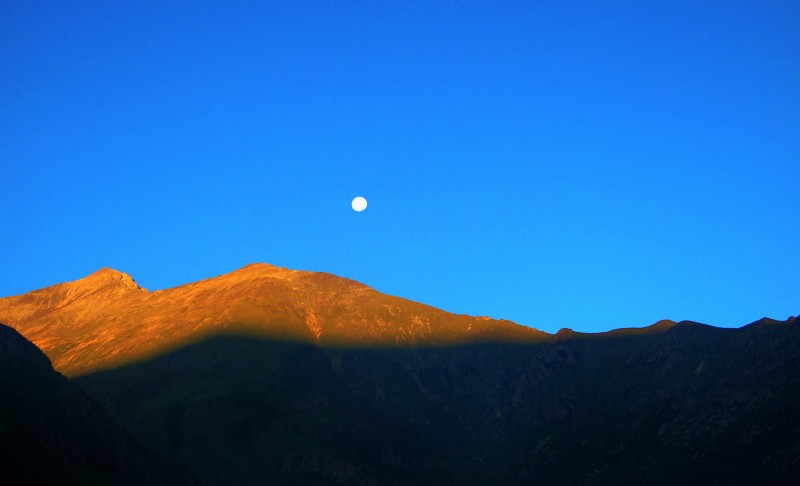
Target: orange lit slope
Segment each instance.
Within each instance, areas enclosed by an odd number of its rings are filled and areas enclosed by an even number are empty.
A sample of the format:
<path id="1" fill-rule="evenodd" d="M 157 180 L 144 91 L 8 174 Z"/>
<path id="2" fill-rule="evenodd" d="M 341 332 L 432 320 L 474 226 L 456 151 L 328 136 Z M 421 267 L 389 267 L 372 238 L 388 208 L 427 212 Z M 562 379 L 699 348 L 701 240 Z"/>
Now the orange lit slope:
<path id="1" fill-rule="evenodd" d="M 107 268 L 79 280 L 49 287 L 21 295 L 0 299 L 0 321 L 15 328 L 47 354 L 57 370 L 69 376 L 76 376 L 147 358 L 210 335 L 229 332 L 327 345 L 382 346 L 448 345 L 480 341 L 532 342 L 548 338 L 546 333 L 507 321 L 453 314 L 425 305 L 380 293 L 360 283 L 328 274 L 291 270 L 264 264 L 252 264 L 231 273 L 174 288 L 152 292 L 140 287 L 129 275 Z"/>

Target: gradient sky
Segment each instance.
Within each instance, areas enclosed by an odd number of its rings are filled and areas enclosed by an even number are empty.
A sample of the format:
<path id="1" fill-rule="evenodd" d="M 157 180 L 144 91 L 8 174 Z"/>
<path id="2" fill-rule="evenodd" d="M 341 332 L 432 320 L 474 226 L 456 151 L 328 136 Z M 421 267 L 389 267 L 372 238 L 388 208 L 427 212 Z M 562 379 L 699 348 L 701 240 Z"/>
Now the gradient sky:
<path id="1" fill-rule="evenodd" d="M 783 318 L 800 313 L 800 4 L 796 2 L 640 2 L 403 2 L 347 1 L 216 2 L 4 1 L 0 9 L 0 290 L 2 297 L 82 277 L 106 265 L 131 274 L 144 288 L 161 289 L 225 273 L 255 261 L 351 277 L 380 290 L 456 312 L 504 318 L 552 332 L 564 327 L 585 331 L 647 325 L 665 317 L 735 327 L 765 316 Z M 352 212 L 349 201 L 358 194 L 370 201 L 365 213 Z"/>

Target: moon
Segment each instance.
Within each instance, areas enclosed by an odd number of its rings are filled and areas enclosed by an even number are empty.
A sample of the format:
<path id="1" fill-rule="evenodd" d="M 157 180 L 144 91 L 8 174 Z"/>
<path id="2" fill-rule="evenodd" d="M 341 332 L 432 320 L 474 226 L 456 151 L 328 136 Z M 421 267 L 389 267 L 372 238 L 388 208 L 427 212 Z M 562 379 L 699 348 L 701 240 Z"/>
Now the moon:
<path id="1" fill-rule="evenodd" d="M 356 196 L 352 201 L 351 205 L 353 210 L 357 212 L 361 212 L 365 210 L 367 207 L 367 201 L 364 197 L 360 196 Z"/>

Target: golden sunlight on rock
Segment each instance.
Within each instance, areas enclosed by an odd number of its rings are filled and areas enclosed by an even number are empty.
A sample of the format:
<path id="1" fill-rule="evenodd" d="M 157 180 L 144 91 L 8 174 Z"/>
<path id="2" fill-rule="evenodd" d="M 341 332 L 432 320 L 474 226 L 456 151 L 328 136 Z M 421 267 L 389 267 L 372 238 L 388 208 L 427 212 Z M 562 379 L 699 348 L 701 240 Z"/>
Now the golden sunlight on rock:
<path id="1" fill-rule="evenodd" d="M 106 268 L 77 281 L 57 285 L 17 296 L 0 299 L 0 320 L 18 330 L 46 353 L 57 370 L 68 376 L 76 376 L 148 358 L 215 334 L 238 333 L 326 345 L 375 346 L 402 346 L 460 344 L 477 340 L 526 342 L 547 339 L 545 333 L 510 322 L 452 314 L 423 304 L 383 294 L 355 281 L 324 273 L 296 271 L 261 263 L 249 265 L 231 273 L 169 289 L 151 292 L 142 288 L 127 274 Z"/>

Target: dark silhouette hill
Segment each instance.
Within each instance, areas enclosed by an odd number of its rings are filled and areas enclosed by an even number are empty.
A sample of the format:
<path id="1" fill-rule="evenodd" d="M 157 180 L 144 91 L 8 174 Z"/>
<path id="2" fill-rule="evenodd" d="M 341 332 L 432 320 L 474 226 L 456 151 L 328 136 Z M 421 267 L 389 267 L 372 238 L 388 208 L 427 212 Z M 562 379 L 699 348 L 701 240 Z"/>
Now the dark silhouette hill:
<path id="1" fill-rule="evenodd" d="M 722 329 L 691 322 L 662 321 L 648 327 L 585 335 L 565 329 L 551 335 L 506 321 L 458 315 L 381 293 L 359 283 L 327 274 L 294 271 L 257 263 L 222 276 L 156 292 L 146 291 L 127 275 L 107 268 L 83 279 L 0 300 L 0 317 L 38 345 L 60 370 L 102 405 L 129 433 L 163 458 L 181 465 L 206 484 L 342 484 L 365 485 L 420 484 L 800 484 L 800 324 L 795 318 L 779 321 L 764 319 L 738 329 Z M 31 410 L 47 397 L 25 388 Z"/>
<path id="2" fill-rule="evenodd" d="M 41 351 L 11 328 L 0 323 L 0 483 L 8 485 L 46 485 L 129 484 L 195 484 L 193 479 L 155 456 L 134 440 L 106 415 L 98 404 L 52 368 L 48 359 Z"/>

